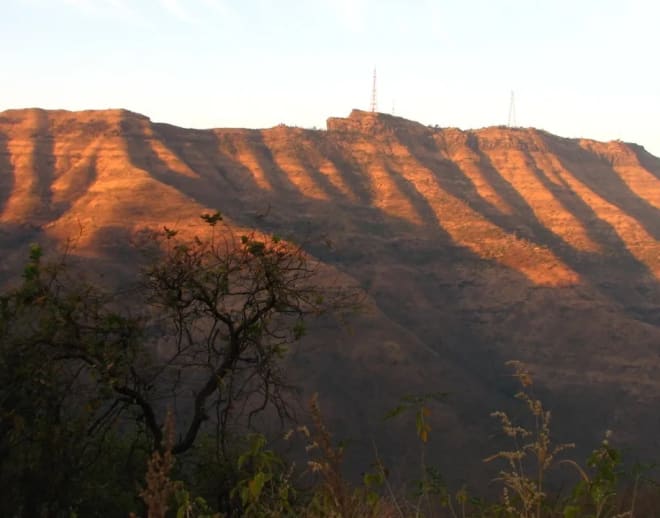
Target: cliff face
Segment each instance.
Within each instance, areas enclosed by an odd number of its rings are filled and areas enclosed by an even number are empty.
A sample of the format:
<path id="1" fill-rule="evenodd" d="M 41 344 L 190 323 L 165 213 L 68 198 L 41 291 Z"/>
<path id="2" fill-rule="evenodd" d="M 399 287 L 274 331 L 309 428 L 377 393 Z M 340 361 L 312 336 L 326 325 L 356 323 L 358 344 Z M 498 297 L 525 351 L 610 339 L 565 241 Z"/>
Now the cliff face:
<path id="1" fill-rule="evenodd" d="M 356 320 L 352 333 L 325 330 L 295 351 L 290 360 L 291 373 L 309 390 L 320 390 L 338 427 L 369 442 L 370 422 L 396 404 L 396 397 L 413 392 L 449 391 L 452 395 L 435 416 L 444 462 L 463 460 L 462 446 L 475 462 L 492 447 L 482 442 L 489 410 L 508 405 L 514 388 L 502 365 L 509 358 L 527 361 L 554 409 L 560 432 L 569 429 L 594 442 L 607 428 L 640 451 L 657 447 L 656 416 L 660 393 L 660 160 L 633 144 L 560 138 L 536 129 L 489 128 L 473 131 L 431 128 L 393 116 L 355 111 L 346 119 L 330 118 L 327 132 L 295 128 L 190 130 L 153 122 L 143 116 L 123 110 L 71 112 L 32 109 L 0 112 L 0 244 L 7 259 L 0 272 L 7 276 L 11 262 L 24 255 L 23 243 L 34 238 L 58 241 L 77 236 L 78 253 L 113 263 L 127 261 L 118 244 L 143 228 L 194 224 L 203 210 L 219 208 L 237 227 L 254 228 L 300 239 L 311 238 L 309 252 L 350 282 L 358 283 L 369 296 L 370 311 Z"/>

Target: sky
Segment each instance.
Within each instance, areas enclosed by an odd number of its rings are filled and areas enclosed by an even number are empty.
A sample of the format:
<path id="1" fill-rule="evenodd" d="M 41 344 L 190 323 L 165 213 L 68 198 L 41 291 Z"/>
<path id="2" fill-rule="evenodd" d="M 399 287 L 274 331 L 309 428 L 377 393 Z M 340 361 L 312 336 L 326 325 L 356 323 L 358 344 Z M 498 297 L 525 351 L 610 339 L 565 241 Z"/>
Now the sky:
<path id="1" fill-rule="evenodd" d="M 562 136 L 636 142 L 660 157 L 660 1 L 651 0 L 0 0 L 0 110 L 13 108 L 86 109 L 125 108 L 149 116 L 152 120 L 187 127 L 269 127 L 282 123 L 294 126 L 323 128 L 329 116 L 347 116 L 352 108 L 370 109 L 373 69 L 377 70 L 377 110 L 432 125 L 474 128 L 508 123 L 512 91 L 515 99 L 516 125 L 537 127 Z"/>

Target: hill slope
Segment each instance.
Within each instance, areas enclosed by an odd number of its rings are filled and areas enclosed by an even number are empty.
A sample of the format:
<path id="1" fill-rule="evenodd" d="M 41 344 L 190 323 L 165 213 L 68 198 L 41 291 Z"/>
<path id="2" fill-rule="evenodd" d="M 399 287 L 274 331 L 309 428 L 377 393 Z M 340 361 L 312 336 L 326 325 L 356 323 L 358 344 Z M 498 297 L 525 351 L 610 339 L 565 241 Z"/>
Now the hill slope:
<path id="1" fill-rule="evenodd" d="M 123 110 L 72 112 L 31 109 L 0 112 L 0 244 L 6 257 L 0 275 L 8 276 L 30 239 L 60 242 L 78 235 L 78 253 L 112 267 L 130 269 L 130 254 L 122 243 L 145 227 L 192 225 L 203 210 L 218 208 L 238 227 L 259 229 L 298 239 L 323 236 L 324 245 L 313 239 L 307 250 L 348 281 L 358 283 L 369 296 L 370 312 L 356 320 L 351 333 L 325 327 L 290 357 L 291 375 L 310 391 L 319 389 L 337 428 L 368 443 L 378 417 L 404 393 L 444 390 L 452 394 L 435 416 L 439 459 L 453 471 L 468 473 L 493 446 L 482 443 L 489 410 L 510 405 L 513 386 L 502 363 L 513 358 L 528 362 L 556 412 L 560 433 L 584 442 L 587 450 L 607 428 L 638 452 L 656 451 L 660 389 L 660 160 L 634 144 L 565 139 L 535 129 L 489 128 L 473 131 L 431 128 L 393 116 L 355 111 L 347 118 L 330 118 L 327 132 L 281 126 L 263 130 L 231 129 L 193 130 L 153 122 L 143 116 Z"/>

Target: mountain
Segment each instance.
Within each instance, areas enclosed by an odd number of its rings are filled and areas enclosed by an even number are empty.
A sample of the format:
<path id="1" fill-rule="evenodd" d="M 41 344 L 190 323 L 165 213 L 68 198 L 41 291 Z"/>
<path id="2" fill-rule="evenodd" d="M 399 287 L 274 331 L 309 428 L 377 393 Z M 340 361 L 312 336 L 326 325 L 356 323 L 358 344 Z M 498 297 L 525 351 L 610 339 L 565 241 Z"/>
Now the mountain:
<path id="1" fill-rule="evenodd" d="M 465 131 L 453 128 L 433 128 L 390 115 L 354 110 L 348 118 L 329 118 L 326 131 L 282 126 L 262 130 L 232 129 L 193 130 L 155 122 L 126 110 L 69 112 L 28 109 L 0 112 L 0 245 L 5 259 L 0 265 L 0 280 L 14 275 L 30 241 L 41 240 L 53 245 L 75 239 L 75 253 L 98 269 L 128 275 L 134 263 L 130 240 L 145 228 L 200 226 L 199 213 L 219 208 L 235 228 L 253 228 L 309 243 L 306 248 L 332 276 L 359 286 L 367 296 L 366 309 L 346 327 L 323 323 L 288 359 L 291 376 L 308 393 L 317 389 L 336 435 L 354 439 L 355 464 L 366 468 L 373 457 L 372 436 L 386 459 L 417 455 L 413 425 L 382 423 L 381 418 L 404 394 L 443 391 L 449 396 L 434 409 L 431 456 L 450 476 L 469 476 L 481 469 L 481 459 L 496 448 L 487 439 L 498 429 L 487 414 L 497 408 L 511 409 L 516 388 L 504 363 L 512 358 L 526 362 L 534 374 L 538 391 L 552 409 L 558 438 L 577 441 L 588 452 L 609 428 L 617 444 L 630 447 L 633 455 L 658 455 L 660 392 L 660 160 L 635 144 L 562 138 L 537 129 L 495 127 Z"/>

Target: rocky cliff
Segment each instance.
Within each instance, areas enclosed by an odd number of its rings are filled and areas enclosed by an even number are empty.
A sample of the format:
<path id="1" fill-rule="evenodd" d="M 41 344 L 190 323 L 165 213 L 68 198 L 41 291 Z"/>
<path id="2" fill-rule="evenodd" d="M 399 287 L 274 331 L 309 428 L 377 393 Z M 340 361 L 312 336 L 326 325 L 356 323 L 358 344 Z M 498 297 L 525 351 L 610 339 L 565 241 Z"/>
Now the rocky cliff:
<path id="1" fill-rule="evenodd" d="M 484 441 L 495 428 L 488 420 L 489 410 L 510 405 L 515 387 L 502 364 L 511 358 L 528 362 L 555 413 L 560 437 L 582 442 L 588 451 L 607 428 L 638 453 L 658 452 L 660 384 L 660 160 L 634 144 L 561 138 L 536 129 L 495 127 L 467 131 L 451 128 L 432 128 L 390 115 L 353 111 L 348 118 L 329 118 L 327 132 L 282 126 L 261 130 L 235 129 L 192 130 L 154 122 L 138 114 L 122 110 L 73 112 L 32 109 L 0 112 L 0 243 L 5 259 L 0 265 L 0 275 L 10 276 L 31 239 L 58 243 L 75 236 L 78 254 L 109 268 L 130 270 L 130 237 L 146 227 L 197 225 L 200 212 L 219 208 L 236 227 L 258 229 L 309 242 L 308 251 L 348 282 L 357 283 L 368 296 L 368 310 L 347 328 L 323 327 L 289 357 L 291 374 L 308 392 L 319 389 L 339 433 L 365 443 L 365 459 L 370 458 L 370 436 L 381 437 L 379 417 L 405 393 L 443 391 L 451 393 L 434 415 L 435 454 L 444 468 L 455 473 L 469 472 L 492 447 Z M 382 438 L 392 455 L 416 450 L 414 444 L 396 449 L 397 440 Z"/>

